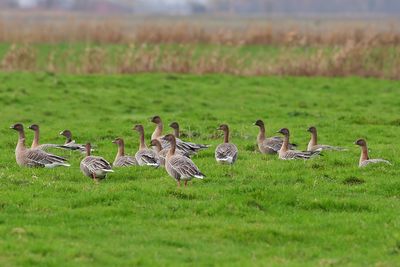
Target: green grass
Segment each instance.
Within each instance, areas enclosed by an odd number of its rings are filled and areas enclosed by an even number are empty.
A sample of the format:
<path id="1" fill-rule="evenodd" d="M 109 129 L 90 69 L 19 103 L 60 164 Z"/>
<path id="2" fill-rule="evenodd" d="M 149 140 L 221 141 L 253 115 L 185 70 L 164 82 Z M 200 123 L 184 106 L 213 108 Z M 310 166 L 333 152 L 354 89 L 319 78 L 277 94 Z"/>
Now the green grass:
<path id="1" fill-rule="evenodd" d="M 82 266 L 189 265 L 214 266 L 396 266 L 400 261 L 400 183 L 399 176 L 400 82 L 354 78 L 337 79 L 319 78 L 246 78 L 226 76 L 197 76 L 150 74 L 130 76 L 54 76 L 46 74 L 4 74 L 0 75 L 1 126 L 0 183 L 0 266 Z M 192 159 L 208 177 L 194 182 L 187 188 L 177 189 L 175 183 L 164 170 L 138 167 L 119 169 L 98 185 L 79 172 L 80 155 L 62 151 L 55 152 L 69 157 L 72 166 L 68 168 L 49 169 L 21 169 L 15 164 L 14 151 L 17 135 L 7 127 L 16 122 L 41 124 L 42 142 L 64 142 L 58 133 L 65 128 L 71 129 L 78 142 L 90 141 L 98 146 L 97 153 L 112 161 L 117 148 L 110 142 L 117 136 L 125 137 L 128 153 L 133 154 L 138 146 L 138 135 L 130 129 L 137 123 L 144 124 L 148 143 L 153 127 L 148 118 L 157 113 L 166 122 L 179 121 L 184 132 L 194 134 L 192 141 L 214 145 Z M 329 153 L 310 161 L 279 161 L 276 156 L 266 156 L 255 152 L 256 129 L 252 124 L 259 118 L 264 118 L 269 136 L 282 127 L 288 127 L 292 133 L 292 140 L 304 149 L 309 137 L 306 128 L 311 125 L 318 126 L 320 142 L 347 147 L 350 151 Z M 213 157 L 215 147 L 222 139 L 215 129 L 222 123 L 229 123 L 233 141 L 239 148 L 238 162 L 233 167 L 217 165 Z M 368 139 L 372 157 L 381 157 L 392 161 L 393 166 L 379 165 L 361 169 L 357 168 L 359 149 L 352 144 L 359 136 Z M 27 142 L 31 142 L 32 132 L 27 131 Z"/>

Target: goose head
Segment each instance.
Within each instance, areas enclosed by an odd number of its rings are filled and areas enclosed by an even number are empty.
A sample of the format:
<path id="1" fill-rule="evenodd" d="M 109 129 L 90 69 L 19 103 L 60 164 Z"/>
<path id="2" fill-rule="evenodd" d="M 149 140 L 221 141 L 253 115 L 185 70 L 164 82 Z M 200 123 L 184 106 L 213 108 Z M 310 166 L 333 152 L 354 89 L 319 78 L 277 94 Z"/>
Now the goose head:
<path id="1" fill-rule="evenodd" d="M 261 120 L 257 120 L 254 124 L 255 126 L 262 127 L 264 126 L 264 122 Z"/>
<path id="2" fill-rule="evenodd" d="M 111 142 L 118 145 L 123 145 L 124 143 L 123 139 L 121 138 L 117 138 Z"/>
<path id="3" fill-rule="evenodd" d="M 60 131 L 60 135 L 65 136 L 67 138 L 71 138 L 72 134 L 71 131 L 66 129 L 67 130 L 65 130 L 61 132 Z"/>
<path id="4" fill-rule="evenodd" d="M 175 141 L 175 136 L 171 134 L 166 134 L 168 135 L 165 135 L 162 139 L 171 143 L 171 142 Z"/>
<path id="5" fill-rule="evenodd" d="M 278 131 L 276 132 L 282 134 L 284 134 L 282 135 L 289 136 L 289 130 L 286 128 L 282 128 Z"/>
<path id="6" fill-rule="evenodd" d="M 39 126 L 37 124 L 33 124 L 28 127 L 30 130 L 37 131 L 39 130 Z"/>
<path id="7" fill-rule="evenodd" d="M 354 144 L 363 147 L 361 146 L 366 146 L 367 143 L 366 143 L 365 139 L 359 139 L 357 140 L 356 140 Z"/>
<path id="8" fill-rule="evenodd" d="M 228 131 L 229 129 L 228 125 L 224 124 L 221 124 L 217 129 L 217 130 Z"/>
<path id="9" fill-rule="evenodd" d="M 162 146 L 159 140 L 155 139 L 152 139 L 150 142 L 150 146 L 155 147 L 157 147 L 160 151 L 162 148 Z"/>
<path id="10" fill-rule="evenodd" d="M 162 123 L 161 122 L 161 118 L 158 116 L 154 116 L 153 118 L 152 116 L 151 122 L 155 123 L 156 124 Z"/>
<path id="11" fill-rule="evenodd" d="M 24 130 L 23 125 L 21 123 L 17 123 L 15 124 L 11 126 L 10 125 L 10 129 L 16 130 L 16 131 L 20 132 Z"/>
<path id="12" fill-rule="evenodd" d="M 312 126 L 308 128 L 307 131 L 311 133 L 316 133 L 317 129 L 316 131 L 316 127 Z"/>
<path id="13" fill-rule="evenodd" d="M 133 130 L 140 132 L 143 132 L 144 130 L 143 125 L 137 124 L 139 125 L 135 125 L 133 128 Z"/>
<path id="14" fill-rule="evenodd" d="M 177 122 L 173 122 L 168 126 L 174 129 L 179 129 L 179 124 Z"/>

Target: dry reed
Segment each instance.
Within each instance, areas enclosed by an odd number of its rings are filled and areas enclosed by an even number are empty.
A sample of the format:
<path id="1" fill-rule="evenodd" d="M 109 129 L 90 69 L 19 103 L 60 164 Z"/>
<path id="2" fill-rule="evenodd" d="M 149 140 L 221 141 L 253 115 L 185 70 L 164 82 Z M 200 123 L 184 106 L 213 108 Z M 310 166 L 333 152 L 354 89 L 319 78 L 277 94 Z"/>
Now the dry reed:
<path id="1" fill-rule="evenodd" d="M 38 60 L 38 52 L 41 46 L 12 45 L 2 59 L 0 70 L 5 71 L 43 71 L 59 73 L 88 74 L 110 74 L 119 73 L 123 74 L 147 72 L 188 73 L 196 74 L 223 73 L 248 76 L 267 75 L 322 76 L 356 76 L 400 79 L 400 47 L 382 48 L 371 46 L 367 43 L 356 43 L 350 40 L 346 45 L 334 47 L 330 50 L 319 48 L 309 53 L 299 53 L 296 47 L 288 47 L 280 49 L 272 60 L 266 56 L 255 56 L 250 53 L 240 52 L 241 47 L 233 47 L 228 52 L 216 46 L 198 51 L 194 45 L 181 45 L 172 49 L 158 45 L 130 45 L 118 50 L 118 54 L 107 46 L 88 46 L 84 49 L 76 51 L 71 48 L 60 51 L 55 48 L 49 51 L 44 60 Z"/>

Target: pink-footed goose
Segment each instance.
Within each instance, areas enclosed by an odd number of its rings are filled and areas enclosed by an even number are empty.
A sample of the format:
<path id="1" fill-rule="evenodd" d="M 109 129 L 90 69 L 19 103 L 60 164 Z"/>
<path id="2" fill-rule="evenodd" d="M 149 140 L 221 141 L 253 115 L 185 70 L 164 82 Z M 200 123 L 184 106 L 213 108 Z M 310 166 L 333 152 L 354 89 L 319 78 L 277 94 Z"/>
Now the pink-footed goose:
<path id="1" fill-rule="evenodd" d="M 16 157 L 16 161 L 19 166 L 34 167 L 39 167 L 52 168 L 60 166 L 64 166 L 69 167 L 70 165 L 68 164 L 66 159 L 46 152 L 40 149 L 32 149 L 26 148 L 25 143 L 25 134 L 24 129 L 22 124 L 18 123 L 10 127 L 18 132 L 19 137 L 15 152 Z"/>
<path id="2" fill-rule="evenodd" d="M 40 125 L 34 124 L 33 124 L 28 127 L 28 128 L 33 131 L 34 131 L 34 136 L 33 141 L 31 147 L 31 149 L 34 149 L 47 150 L 51 148 L 61 148 L 62 145 L 52 144 L 39 144 L 40 133 L 39 126 Z"/>
<path id="3" fill-rule="evenodd" d="M 283 160 L 302 159 L 307 160 L 319 154 L 321 152 L 319 151 L 303 151 L 293 150 L 289 149 L 289 138 L 290 134 L 288 129 L 286 128 L 282 128 L 276 133 L 280 133 L 284 135 L 284 140 L 282 145 L 279 151 L 278 152 L 279 158 Z"/>
<path id="4" fill-rule="evenodd" d="M 278 136 L 275 136 L 267 138 L 266 135 L 265 126 L 263 121 L 262 120 L 258 120 L 253 124 L 259 127 L 259 132 L 257 137 L 257 141 L 258 147 L 260 152 L 264 154 L 277 154 L 280 149 L 283 143 L 283 138 Z M 289 142 L 288 147 L 289 149 L 293 149 L 297 146 L 294 144 L 290 144 Z"/>
<path id="5" fill-rule="evenodd" d="M 177 181 L 178 187 L 180 187 L 181 180 L 183 180 L 186 187 L 187 182 L 193 178 L 203 179 L 205 176 L 198 168 L 190 158 L 180 155 L 176 153 L 176 139 L 174 135 L 169 134 L 161 138 L 170 143 L 170 147 L 165 160 L 165 167 L 169 175 Z"/>
<path id="6" fill-rule="evenodd" d="M 359 162 L 359 167 L 364 167 L 370 164 L 383 163 L 385 163 L 390 165 L 392 164 L 388 161 L 383 159 L 370 159 L 368 154 L 368 150 L 366 141 L 363 139 L 359 139 L 354 143 L 357 145 L 361 147 L 361 154 Z"/>
<path id="7" fill-rule="evenodd" d="M 208 145 L 197 144 L 190 142 L 185 142 L 178 138 L 176 138 L 176 144 L 177 150 L 180 150 L 184 152 L 189 156 L 197 153 L 198 151 L 209 147 Z M 163 139 L 163 124 L 161 118 L 158 116 L 154 116 L 151 121 L 152 122 L 156 124 L 156 127 L 152 135 L 151 139 L 158 139 L 161 143 L 163 148 L 169 148 L 170 144 Z"/>
<path id="8" fill-rule="evenodd" d="M 311 133 L 311 138 L 309 142 L 307 147 L 307 151 L 344 151 L 347 149 L 340 147 L 332 146 L 328 145 L 324 145 L 318 144 L 317 130 L 316 127 L 312 126 L 308 128 L 307 131 Z"/>
<path id="9" fill-rule="evenodd" d="M 80 164 L 80 168 L 83 174 L 95 180 L 97 180 L 104 179 L 108 173 L 114 172 L 109 162 L 103 158 L 98 156 L 91 156 L 91 144 L 87 143 L 85 147 L 86 149 L 86 157 L 82 159 L 81 163 Z"/>
<path id="10" fill-rule="evenodd" d="M 215 151 L 215 158 L 217 162 L 222 163 L 228 164 L 232 164 L 236 161 L 238 154 L 238 150 L 235 144 L 229 143 L 229 129 L 228 125 L 224 124 L 221 124 L 217 130 L 222 130 L 224 133 L 224 143 L 218 145 Z"/>
<path id="11" fill-rule="evenodd" d="M 157 154 L 154 150 L 150 149 L 148 149 L 145 143 L 144 136 L 144 129 L 142 125 L 135 125 L 133 129 L 134 130 L 135 130 L 139 133 L 140 137 L 139 136 L 140 142 L 139 149 L 136 153 L 135 156 L 136 160 L 140 166 L 148 165 L 149 166 L 159 167 L 160 163 L 160 160 Z"/>
<path id="12" fill-rule="evenodd" d="M 161 142 L 157 139 L 152 139 L 150 145 L 154 148 L 158 155 L 160 160 L 160 166 L 165 166 L 165 159 L 169 151 L 169 148 L 162 148 Z M 184 152 L 180 150 L 176 150 L 175 153 L 180 155 L 188 157 Z"/>
<path id="13" fill-rule="evenodd" d="M 112 142 L 117 145 L 118 145 L 118 150 L 117 154 L 113 163 L 113 166 L 118 167 L 125 167 L 134 165 L 138 165 L 138 164 L 134 156 L 129 156 L 125 155 L 125 151 L 124 140 L 121 138 L 117 138 L 113 141 Z"/>
<path id="14" fill-rule="evenodd" d="M 66 137 L 66 141 L 65 141 L 64 145 L 61 146 L 61 148 L 67 149 L 75 151 L 75 150 L 80 152 L 82 153 L 86 153 L 86 149 L 85 145 L 81 144 L 77 144 L 72 138 L 72 134 L 70 130 L 66 129 L 59 133 L 63 136 Z M 93 151 L 93 150 L 94 149 L 90 150 Z"/>

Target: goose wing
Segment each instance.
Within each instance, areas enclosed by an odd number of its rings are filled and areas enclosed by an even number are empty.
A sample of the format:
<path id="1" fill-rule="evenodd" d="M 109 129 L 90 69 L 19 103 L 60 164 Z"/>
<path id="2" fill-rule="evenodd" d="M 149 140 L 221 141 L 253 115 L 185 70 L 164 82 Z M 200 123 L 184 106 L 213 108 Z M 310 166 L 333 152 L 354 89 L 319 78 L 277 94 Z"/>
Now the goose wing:
<path id="1" fill-rule="evenodd" d="M 78 150 L 82 152 L 85 152 L 86 150 L 85 146 L 82 144 L 77 144 L 74 139 L 73 141 L 70 142 L 60 146 L 59 147 L 64 149 L 73 150 Z M 90 150 L 93 151 L 93 149 Z"/>
<path id="2" fill-rule="evenodd" d="M 94 156 L 88 156 L 80 163 L 85 166 L 91 173 L 95 173 L 95 172 L 100 170 L 105 171 L 110 171 L 113 169 L 112 168 L 109 162 L 104 159 L 105 158 Z"/>
<path id="3" fill-rule="evenodd" d="M 369 159 L 367 160 L 363 160 L 365 161 L 361 162 L 359 166 L 362 167 L 364 167 L 370 164 L 383 163 L 387 164 L 392 165 L 389 161 L 382 159 Z"/>
<path id="4" fill-rule="evenodd" d="M 319 151 L 304 151 L 292 150 L 288 150 L 280 157 L 283 159 L 289 160 L 292 159 L 302 159 L 306 160 L 311 158 L 319 154 L 321 152 Z"/>
<path id="5" fill-rule="evenodd" d="M 34 148 L 36 149 L 43 150 L 45 151 L 52 148 L 61 148 L 62 146 L 63 145 L 51 144 L 42 144 Z"/>
<path id="6" fill-rule="evenodd" d="M 25 155 L 27 163 L 28 166 L 35 167 L 45 167 L 50 168 L 58 166 L 70 166 L 65 158 L 55 155 L 46 152 L 40 149 L 31 149 L 27 150 Z"/>
<path id="7" fill-rule="evenodd" d="M 143 150 L 139 150 L 135 155 L 135 157 L 139 165 L 143 165 L 158 166 L 160 165 L 159 157 L 158 156 L 155 152 L 154 150 L 148 149 L 141 149 Z"/>
<path id="8" fill-rule="evenodd" d="M 340 147 L 339 147 L 328 145 L 317 145 L 313 146 L 311 151 L 344 151 L 348 149 Z"/>
<path id="9" fill-rule="evenodd" d="M 170 164 L 168 165 L 183 178 L 189 178 L 193 177 L 201 179 L 203 179 L 205 176 L 198 168 L 191 159 L 183 156 L 177 155 L 175 155 L 168 160 L 166 164 Z"/>
<path id="10" fill-rule="evenodd" d="M 194 144 L 196 143 L 182 141 L 181 139 L 177 138 L 176 139 L 176 144 L 177 150 L 180 150 L 184 152 L 185 156 L 189 156 L 197 153 L 199 150 L 204 149 L 209 147 L 208 145 L 198 144 Z M 163 148 L 170 148 L 170 143 L 162 138 L 161 136 L 158 140 L 160 141 Z"/>
<path id="11" fill-rule="evenodd" d="M 224 161 L 228 161 L 233 163 L 236 159 L 237 157 L 238 151 L 237 147 L 233 144 L 229 143 L 223 143 L 218 146 L 215 151 L 215 157 L 217 160 Z"/>
<path id="12" fill-rule="evenodd" d="M 121 156 L 123 157 L 119 157 L 118 159 L 114 164 L 115 166 L 124 167 L 135 165 L 139 165 L 138 164 L 135 158 L 131 156 Z"/>
<path id="13" fill-rule="evenodd" d="M 280 149 L 283 143 L 283 138 L 278 136 L 275 136 L 265 139 L 262 145 L 267 148 L 274 150 L 276 152 L 278 152 Z M 289 149 L 294 149 L 296 146 L 296 144 L 289 143 Z"/>

